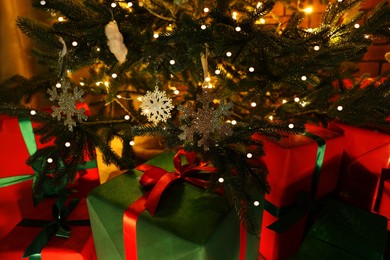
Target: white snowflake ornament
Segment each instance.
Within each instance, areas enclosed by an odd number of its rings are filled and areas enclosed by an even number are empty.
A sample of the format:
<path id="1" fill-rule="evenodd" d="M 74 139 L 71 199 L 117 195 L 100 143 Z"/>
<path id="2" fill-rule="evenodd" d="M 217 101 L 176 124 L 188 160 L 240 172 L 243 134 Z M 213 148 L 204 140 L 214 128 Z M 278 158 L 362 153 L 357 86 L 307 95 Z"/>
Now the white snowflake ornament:
<path id="1" fill-rule="evenodd" d="M 160 121 L 165 122 L 171 117 L 171 111 L 174 107 L 172 104 L 172 99 L 168 98 L 164 91 L 159 91 L 156 85 L 154 92 L 148 91 L 142 98 L 142 102 L 140 106 L 141 110 L 142 110 L 141 114 L 147 117 L 148 121 L 153 123 L 157 125 Z"/>
<path id="2" fill-rule="evenodd" d="M 50 100 L 53 101 L 58 100 L 58 106 L 52 106 L 53 111 L 52 114 L 53 117 L 57 117 L 58 121 L 65 117 L 64 124 L 68 127 L 71 132 L 76 125 L 75 116 L 79 122 L 87 119 L 84 108 L 78 109 L 76 107 L 77 102 L 82 102 L 83 100 L 82 96 L 85 92 L 82 90 L 78 90 L 77 86 L 73 89 L 73 93 L 69 91 L 70 89 L 70 83 L 64 80 L 61 80 L 61 84 L 56 87 L 53 86 L 52 89 L 48 89 L 47 91 L 50 96 Z M 63 91 L 57 92 L 60 88 Z"/>

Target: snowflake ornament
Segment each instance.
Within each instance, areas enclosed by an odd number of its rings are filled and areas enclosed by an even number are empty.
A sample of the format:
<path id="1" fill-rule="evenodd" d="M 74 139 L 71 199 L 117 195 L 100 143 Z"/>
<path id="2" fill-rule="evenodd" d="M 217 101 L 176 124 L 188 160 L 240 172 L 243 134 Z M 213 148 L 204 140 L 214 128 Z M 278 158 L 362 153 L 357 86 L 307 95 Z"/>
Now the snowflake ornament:
<path id="1" fill-rule="evenodd" d="M 179 107 L 178 109 L 183 112 L 180 118 L 186 120 L 191 120 L 190 125 L 184 125 L 179 128 L 184 132 L 179 135 L 179 139 L 185 141 L 185 144 L 193 145 L 194 141 L 194 135 L 197 134 L 201 137 L 197 142 L 198 148 L 203 146 L 204 150 L 209 150 L 211 140 L 217 141 L 231 135 L 232 133 L 231 125 L 224 122 L 224 117 L 230 115 L 230 110 L 234 104 L 221 102 L 218 108 L 216 109 L 210 105 L 214 99 L 212 95 L 206 91 L 205 91 L 198 101 L 202 104 L 202 108 L 200 108 L 196 111 L 188 107 Z"/>
<path id="2" fill-rule="evenodd" d="M 78 122 L 80 122 L 87 119 L 84 108 L 78 109 L 76 108 L 76 104 L 83 101 L 82 95 L 84 94 L 84 90 L 80 90 L 79 91 L 77 87 L 73 88 L 73 94 L 70 89 L 70 83 L 64 80 L 61 80 L 61 84 L 58 84 L 55 88 L 53 85 L 52 89 L 48 89 L 47 92 L 50 96 L 50 100 L 53 101 L 58 100 L 58 106 L 52 106 L 53 111 L 52 116 L 57 118 L 59 121 L 65 117 L 64 125 L 68 126 L 69 130 L 73 132 L 73 128 L 77 125 L 74 117 L 77 117 Z M 57 92 L 60 88 L 62 91 Z"/>
<path id="3" fill-rule="evenodd" d="M 160 121 L 165 122 L 172 116 L 170 112 L 174 107 L 172 104 L 172 99 L 168 98 L 164 91 L 159 91 L 156 85 L 154 92 L 148 91 L 142 98 L 142 102 L 140 106 L 141 110 L 142 110 L 141 114 L 147 117 L 148 121 L 153 123 L 157 125 Z"/>

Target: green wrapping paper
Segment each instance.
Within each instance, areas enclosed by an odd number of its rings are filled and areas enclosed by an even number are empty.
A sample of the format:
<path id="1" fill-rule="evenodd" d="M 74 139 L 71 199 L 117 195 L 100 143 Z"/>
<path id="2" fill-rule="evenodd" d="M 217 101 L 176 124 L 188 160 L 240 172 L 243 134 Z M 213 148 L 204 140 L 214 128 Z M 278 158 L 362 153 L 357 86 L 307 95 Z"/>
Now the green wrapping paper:
<path id="1" fill-rule="evenodd" d="M 184 181 L 177 181 L 164 192 L 158 206 L 156 214 L 152 216 L 146 210 L 141 213 L 136 222 L 137 253 L 140 260 L 149 259 L 170 260 L 183 259 L 189 260 L 210 259 L 239 259 L 240 249 L 240 227 L 238 218 L 224 197 L 193 185 Z M 139 182 L 140 171 L 134 170 L 127 174 L 123 174 L 94 189 L 88 196 L 88 207 L 98 259 L 111 260 L 126 259 L 123 229 L 123 218 L 125 210 L 133 203 L 143 195 L 143 190 Z M 169 171 L 173 171 L 173 152 L 166 152 L 146 163 L 154 165 Z M 259 237 L 247 234 L 246 245 L 246 259 L 257 259 L 258 255 Z M 261 221 L 262 207 L 258 207 L 259 221 Z M 256 199 L 262 202 L 263 195 L 259 195 Z"/>
<path id="2" fill-rule="evenodd" d="M 318 220 L 310 229 L 298 253 L 294 259 L 314 259 L 318 260 L 325 259 L 332 259 L 355 260 L 361 259 L 382 260 L 384 255 L 387 229 L 387 220 L 385 217 L 333 200 L 325 203 Z"/>

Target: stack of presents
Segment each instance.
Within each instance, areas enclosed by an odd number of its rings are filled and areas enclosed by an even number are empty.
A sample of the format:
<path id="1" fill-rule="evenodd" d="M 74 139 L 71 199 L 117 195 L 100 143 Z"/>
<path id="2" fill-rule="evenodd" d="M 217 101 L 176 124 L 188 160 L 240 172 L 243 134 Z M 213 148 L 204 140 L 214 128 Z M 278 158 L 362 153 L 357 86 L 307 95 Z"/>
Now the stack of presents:
<path id="1" fill-rule="evenodd" d="M 191 162 L 193 155 L 182 152 L 164 152 L 136 168 L 103 182 L 104 177 L 94 157 L 85 165 L 81 166 L 70 197 L 65 199 L 47 198 L 36 206 L 32 199 L 32 182 L 35 171 L 25 163 L 29 156 L 44 145 L 33 131 L 35 125 L 28 120 L 0 115 L 0 122 L 0 195 L 0 259 L 100 259 L 104 260 L 139 259 L 301 259 L 381 259 L 385 257 L 386 237 L 390 228 L 390 135 L 382 131 L 354 127 L 333 121 L 328 127 L 308 126 L 305 134 L 286 136 L 276 142 L 258 134 L 252 137 L 263 141 L 266 155 L 260 159 L 268 168 L 268 180 L 272 191 L 265 195 L 256 195 L 260 204 L 258 212 L 259 230 L 257 234 L 248 233 L 224 197 L 195 185 L 190 181 L 177 181 L 167 177 L 170 172 L 181 172 L 185 166 L 181 159 Z M 140 182 L 156 186 L 151 190 L 142 188 Z M 164 190 L 156 195 L 157 188 Z M 157 174 L 160 179 L 155 180 Z"/>

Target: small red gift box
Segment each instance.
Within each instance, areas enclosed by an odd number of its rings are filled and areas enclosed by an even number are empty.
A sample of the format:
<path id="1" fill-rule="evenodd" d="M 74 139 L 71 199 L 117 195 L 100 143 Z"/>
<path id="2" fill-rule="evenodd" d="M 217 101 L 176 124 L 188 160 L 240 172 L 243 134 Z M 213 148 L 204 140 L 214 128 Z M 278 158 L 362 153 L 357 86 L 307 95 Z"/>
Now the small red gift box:
<path id="1" fill-rule="evenodd" d="M 26 164 L 27 159 L 38 149 L 54 144 L 52 142 L 41 144 L 39 135 L 33 135 L 33 128 L 36 127 L 36 123 L 32 123 L 26 119 L 20 119 L 3 115 L 0 115 L 0 142 L 1 146 L 0 153 L 0 190 L 1 194 L 0 199 L 0 239 L 6 235 L 23 217 L 38 211 L 34 206 L 32 196 L 32 181 L 34 174 L 34 170 Z M 78 191 L 74 196 L 81 197 L 86 197 L 88 191 L 92 188 L 100 184 L 98 171 L 94 162 L 90 161 L 86 167 L 78 172 L 79 177 L 71 188 Z"/>
<path id="2" fill-rule="evenodd" d="M 344 133 L 345 137 L 343 157 L 338 190 L 339 197 L 345 202 L 373 211 L 375 199 L 377 197 L 380 177 L 382 169 L 390 167 L 390 135 L 385 133 L 374 130 L 355 127 L 337 122 L 331 122 L 330 128 Z"/>
<path id="3" fill-rule="evenodd" d="M 343 138 L 342 134 L 322 128 L 313 126 L 307 126 L 307 133 L 304 135 L 290 135 L 281 139 L 277 143 L 259 135 L 254 137 L 262 140 L 264 144 L 265 155 L 263 161 L 267 167 L 269 173 L 268 178 L 271 189 L 270 194 L 266 195 L 266 202 L 261 232 L 260 253 L 267 259 L 285 259 L 295 253 L 299 248 L 303 238 L 309 201 L 323 196 L 335 190 L 337 185 L 339 169 L 341 160 Z M 296 218 L 289 225 L 285 225 L 277 232 L 269 228 L 270 225 L 274 224 L 283 217 L 283 211 L 288 212 L 298 212 L 284 218 Z"/>
<path id="4" fill-rule="evenodd" d="M 76 221 L 80 221 L 88 219 L 88 213 L 85 199 L 83 199 L 70 214 L 67 218 L 70 223 L 70 238 L 65 238 L 52 236 L 40 254 L 41 258 L 45 260 L 67 260 L 71 259 L 78 260 L 91 260 L 96 259 L 96 254 L 90 225 L 84 226 L 72 225 L 72 220 Z M 24 226 L 18 225 L 0 241 L 0 259 L 21 259 L 25 251 L 43 229 L 43 227 L 33 226 Z M 53 202 L 53 200 L 43 202 L 46 206 L 46 210 L 40 212 L 40 214 L 34 215 L 34 220 L 47 221 L 53 221 L 51 206 Z"/>

